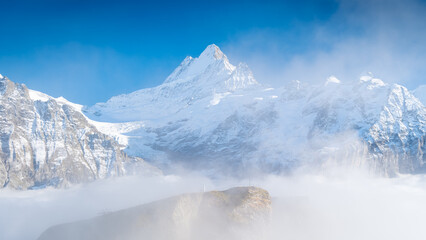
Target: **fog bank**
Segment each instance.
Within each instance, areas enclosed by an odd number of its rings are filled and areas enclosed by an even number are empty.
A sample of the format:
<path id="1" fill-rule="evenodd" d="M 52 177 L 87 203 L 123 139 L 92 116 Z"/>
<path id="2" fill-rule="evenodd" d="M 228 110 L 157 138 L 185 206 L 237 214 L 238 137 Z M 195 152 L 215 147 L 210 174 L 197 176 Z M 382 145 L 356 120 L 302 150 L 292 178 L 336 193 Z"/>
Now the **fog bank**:
<path id="1" fill-rule="evenodd" d="M 421 227 L 426 220 L 426 179 L 423 175 L 403 176 L 396 178 L 377 178 L 358 172 L 336 171 L 318 174 L 300 174 L 286 177 L 272 176 L 261 179 L 251 179 L 250 184 L 261 187 L 269 191 L 272 197 L 272 214 L 266 237 L 266 239 L 417 239 L 424 239 L 426 235 Z M 104 213 L 134 206 L 182 193 L 203 191 L 204 186 L 207 191 L 216 189 L 221 190 L 234 186 L 249 185 L 248 179 L 241 182 L 229 181 L 212 182 L 204 178 L 187 176 L 183 177 L 168 176 L 152 178 L 128 177 L 105 180 L 64 190 L 47 189 L 21 192 L 4 189 L 0 191 L 0 239 L 36 239 L 44 230 L 53 225 L 94 217 Z"/>

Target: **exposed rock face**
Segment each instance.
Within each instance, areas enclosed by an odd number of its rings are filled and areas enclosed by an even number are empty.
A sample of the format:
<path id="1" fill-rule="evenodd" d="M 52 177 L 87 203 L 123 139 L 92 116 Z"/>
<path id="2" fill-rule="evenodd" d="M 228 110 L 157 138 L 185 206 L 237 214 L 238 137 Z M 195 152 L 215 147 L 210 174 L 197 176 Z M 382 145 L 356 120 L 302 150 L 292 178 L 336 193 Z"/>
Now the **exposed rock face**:
<path id="1" fill-rule="evenodd" d="M 362 144 L 357 146 L 352 143 L 352 156 L 363 153 L 362 159 L 369 160 L 368 164 L 377 171 L 390 175 L 397 173 L 410 173 L 425 172 L 426 159 L 424 142 L 426 138 L 426 107 L 404 87 L 397 84 L 387 84 L 378 79 L 371 76 L 363 76 L 357 84 L 340 84 L 311 96 L 310 102 L 316 104 L 311 104 L 308 114 L 315 116 L 314 125 L 310 128 L 310 134 L 314 137 L 332 136 L 341 132 L 348 131 L 356 132 L 358 138 Z M 345 156 L 341 154 L 340 158 L 351 157 L 351 153 L 347 151 Z"/>
<path id="2" fill-rule="evenodd" d="M 86 240 L 107 240 L 118 239 L 125 240 L 142 239 L 163 240 L 183 239 L 188 240 L 192 239 L 196 240 L 201 239 L 207 240 L 220 239 L 262 239 L 262 231 L 268 221 L 271 208 L 271 201 L 268 192 L 262 189 L 253 187 L 240 187 L 230 189 L 226 191 L 216 191 L 203 193 L 187 194 L 108 214 L 87 220 L 55 226 L 48 229 L 40 236 L 39 240 L 73 239 Z"/>
<path id="3" fill-rule="evenodd" d="M 119 145 L 110 137 L 101 133 L 92 125 L 88 122 L 84 115 L 72 106 L 43 94 L 44 99 L 38 100 L 32 99 L 30 95 L 31 91 L 21 84 L 13 83 L 4 76 L 0 80 L 0 139 L 1 143 L 0 154 L 0 187 L 9 187 L 17 189 L 25 189 L 50 185 L 59 187 L 74 183 L 79 183 L 112 176 L 120 176 L 133 169 L 139 167 L 148 171 L 155 169 L 141 159 L 129 157 L 121 150 Z M 136 166 L 131 166 L 133 162 Z"/>

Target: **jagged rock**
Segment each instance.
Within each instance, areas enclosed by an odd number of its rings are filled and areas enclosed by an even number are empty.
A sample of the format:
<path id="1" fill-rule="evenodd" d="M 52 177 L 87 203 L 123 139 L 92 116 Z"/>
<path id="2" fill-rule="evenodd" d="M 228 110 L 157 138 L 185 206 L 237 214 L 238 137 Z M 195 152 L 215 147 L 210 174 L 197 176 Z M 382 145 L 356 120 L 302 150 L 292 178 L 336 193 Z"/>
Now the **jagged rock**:
<path id="1" fill-rule="evenodd" d="M 268 221 L 271 208 L 271 201 L 268 192 L 262 189 L 254 187 L 239 187 L 223 191 L 215 191 L 203 193 L 186 194 L 107 214 L 91 219 L 54 226 L 42 233 L 38 240 L 74 239 L 85 240 L 110 240 L 114 239 L 127 240 L 139 239 L 166 240 L 180 239 L 190 240 L 203 239 L 207 240 L 220 239 L 261 239 L 264 228 Z"/>
<path id="2" fill-rule="evenodd" d="M 18 189 L 24 189 L 48 186 L 64 187 L 76 183 L 80 183 L 113 176 L 120 176 L 138 169 L 147 172 L 158 173 L 159 171 L 139 158 L 130 157 L 121 150 L 121 146 L 112 138 L 98 131 L 86 118 L 81 112 L 74 108 L 72 104 L 68 104 L 43 94 L 30 90 L 24 85 L 11 82 L 7 77 L 1 77 L 0 82 L 0 139 L 1 143 L 0 154 L 0 187 L 8 187 Z"/>

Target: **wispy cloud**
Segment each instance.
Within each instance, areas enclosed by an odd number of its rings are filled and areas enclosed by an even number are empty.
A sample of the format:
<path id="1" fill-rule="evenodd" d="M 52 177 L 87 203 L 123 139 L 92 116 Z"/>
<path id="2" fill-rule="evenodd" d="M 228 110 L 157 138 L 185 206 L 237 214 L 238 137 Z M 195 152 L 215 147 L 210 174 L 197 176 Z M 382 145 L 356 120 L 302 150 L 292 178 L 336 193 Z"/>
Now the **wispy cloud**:
<path id="1" fill-rule="evenodd" d="M 280 85 L 284 82 L 296 79 L 311 82 L 325 81 L 328 76 L 335 75 L 345 81 L 357 80 L 360 75 L 366 72 L 372 72 L 387 82 L 404 84 L 411 89 L 424 82 L 426 59 L 426 30 L 426 17 L 424 13 L 426 9 L 426 3 L 416 0 L 400 1 L 392 0 L 388 1 L 384 0 L 362 1 L 342 0 L 338 2 L 338 10 L 327 20 L 305 23 L 295 30 L 287 31 L 280 29 L 263 29 L 255 30 L 238 35 L 224 46 L 231 56 L 239 61 L 246 61 L 253 70 L 259 80 L 268 83 Z"/>

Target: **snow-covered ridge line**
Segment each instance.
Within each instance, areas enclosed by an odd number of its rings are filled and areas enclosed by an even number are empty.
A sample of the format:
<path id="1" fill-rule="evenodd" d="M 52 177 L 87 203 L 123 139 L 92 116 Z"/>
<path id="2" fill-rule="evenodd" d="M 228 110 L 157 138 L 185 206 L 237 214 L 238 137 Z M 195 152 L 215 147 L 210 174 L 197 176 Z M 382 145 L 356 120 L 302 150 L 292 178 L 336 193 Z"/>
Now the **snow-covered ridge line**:
<path id="1" fill-rule="evenodd" d="M 2 147 L 0 151 L 0 188 L 7 187 L 18 189 L 32 189 L 50 186 L 57 187 L 66 187 L 72 184 L 77 184 L 110 177 L 131 174 L 135 171 L 145 174 L 160 174 L 158 170 L 137 157 L 130 157 L 122 151 L 122 147 L 110 136 L 99 131 L 81 112 L 81 105 L 74 104 L 61 97 L 55 98 L 41 92 L 30 90 L 23 84 L 14 83 L 5 77 L 0 80 L 0 130 Z"/>
<path id="2" fill-rule="evenodd" d="M 41 92 L 34 90 L 28 89 L 31 99 L 35 101 L 40 101 L 45 102 L 50 100 L 54 100 L 58 103 L 62 105 L 68 105 L 72 107 L 77 111 L 81 112 L 83 105 L 77 104 L 69 101 L 63 97 L 61 96 L 57 98 L 55 98 L 51 96 Z"/>
<path id="3" fill-rule="evenodd" d="M 156 87 L 114 97 L 107 102 L 84 108 L 84 112 L 93 120 L 122 123 L 141 120 L 144 125 L 122 135 L 129 135 L 128 153 L 157 161 L 176 162 L 192 167 L 195 160 L 200 168 L 218 168 L 224 164 L 236 170 L 252 165 L 267 171 L 277 171 L 284 168 L 293 168 L 305 160 L 313 161 L 318 156 L 326 156 L 336 160 L 342 152 L 349 151 L 345 158 L 353 165 L 369 165 L 378 171 L 389 175 L 399 172 L 413 172 L 426 170 L 423 166 L 425 131 L 425 107 L 405 87 L 395 84 L 387 84 L 370 73 L 360 77 L 358 81 L 342 82 L 335 76 L 330 76 L 324 84 L 310 85 L 294 81 L 282 87 L 274 89 L 264 87 L 255 80 L 249 68 L 244 63 L 234 67 L 216 45 L 211 45 L 197 58 L 187 57 L 162 84 Z M 340 141 L 336 139 L 348 133 L 352 136 Z"/>
<path id="4" fill-rule="evenodd" d="M 103 133 L 111 136 L 123 146 L 124 149 L 128 144 L 128 136 L 122 134 L 130 132 L 134 130 L 143 126 L 143 122 L 116 123 L 100 122 L 91 119 L 82 113 L 83 105 L 73 103 L 62 97 L 55 98 L 51 96 L 41 92 L 34 90 L 28 89 L 30 97 L 34 101 L 38 101 L 45 102 L 53 100 L 57 102 L 58 104 L 62 105 L 66 105 L 72 107 L 76 111 L 82 114 L 90 124 L 94 125 L 99 131 Z"/>
<path id="5" fill-rule="evenodd" d="M 228 174 L 243 176 L 249 172 L 283 172 L 306 165 L 318 165 L 343 162 L 353 167 L 368 167 L 385 175 L 426 172 L 425 142 L 426 138 L 426 111 L 424 105 L 402 85 L 388 84 L 370 73 L 360 77 L 358 81 L 344 82 L 331 75 L 323 84 L 311 85 L 297 81 L 292 81 L 281 87 L 271 88 L 259 84 L 246 64 L 232 65 L 216 45 L 211 45 L 197 58 L 187 57 L 161 85 L 113 97 L 106 102 L 87 107 L 70 103 L 61 97 L 54 100 L 60 104 L 71 106 L 76 112 L 85 114 L 85 120 L 99 131 L 112 137 L 122 145 L 127 154 L 143 158 L 158 166 L 169 166 L 177 165 L 204 171 L 207 175 Z M 51 97 L 35 91 L 29 94 L 37 101 L 48 102 Z"/>
<path id="6" fill-rule="evenodd" d="M 232 65 L 227 58 L 216 45 L 210 45 L 202 52 L 198 58 L 187 57 L 167 78 L 164 83 L 154 88 L 142 89 L 128 94 L 124 94 L 113 97 L 105 103 L 99 103 L 93 106 L 83 108 L 83 110 L 91 119 L 96 120 L 110 122 L 118 122 L 139 121 L 140 119 L 156 121 L 160 118 L 183 111 L 194 102 L 209 96 L 214 93 L 223 94 L 227 92 L 235 92 L 258 88 L 262 86 L 255 79 L 251 71 L 246 64 Z"/>

